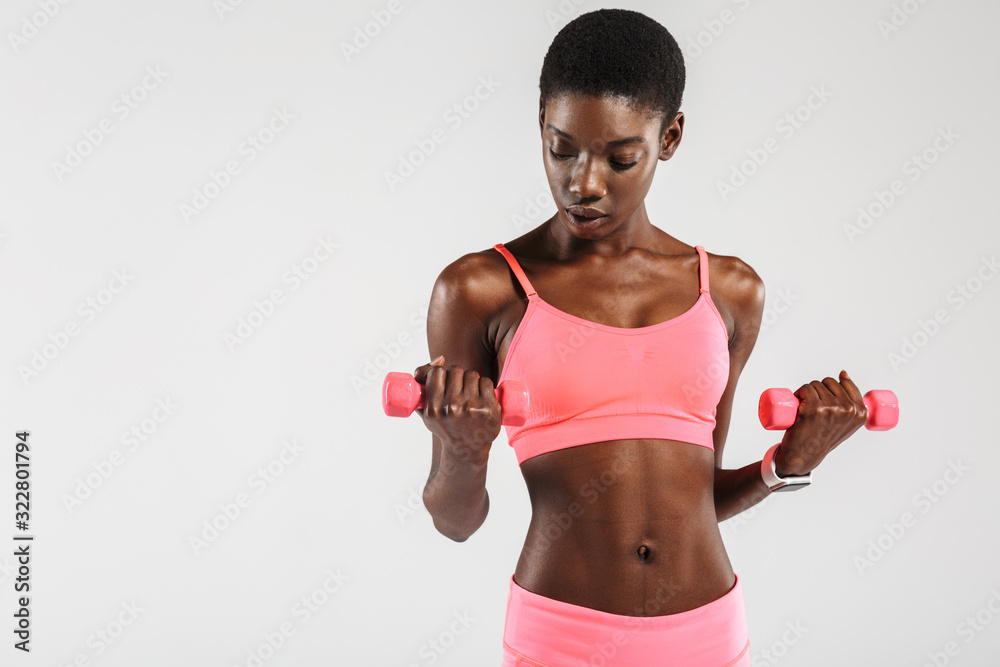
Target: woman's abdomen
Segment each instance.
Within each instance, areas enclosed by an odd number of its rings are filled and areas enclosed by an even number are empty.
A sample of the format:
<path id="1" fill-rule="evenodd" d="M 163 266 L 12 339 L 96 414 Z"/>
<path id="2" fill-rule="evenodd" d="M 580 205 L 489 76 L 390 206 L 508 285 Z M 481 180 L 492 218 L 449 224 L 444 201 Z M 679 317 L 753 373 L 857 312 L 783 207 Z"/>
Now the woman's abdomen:
<path id="1" fill-rule="evenodd" d="M 531 499 L 532 517 L 514 576 L 519 585 L 539 595 L 611 613 L 638 616 L 655 616 L 685 611 L 719 598 L 732 588 L 735 579 L 718 527 L 714 504 L 714 451 L 697 445 L 665 440 L 629 440 L 597 443 L 559 450 L 523 462 L 521 467 Z"/>

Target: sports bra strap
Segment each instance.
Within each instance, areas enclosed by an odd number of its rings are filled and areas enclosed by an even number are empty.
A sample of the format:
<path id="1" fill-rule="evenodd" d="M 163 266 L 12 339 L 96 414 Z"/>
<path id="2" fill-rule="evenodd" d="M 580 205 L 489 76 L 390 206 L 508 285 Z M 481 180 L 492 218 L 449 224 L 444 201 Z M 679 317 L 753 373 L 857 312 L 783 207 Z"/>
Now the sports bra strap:
<path id="1" fill-rule="evenodd" d="M 511 253 L 504 247 L 502 243 L 496 243 L 493 247 L 503 255 L 528 297 L 534 296 L 536 293 L 534 289 L 521 268 Z"/>
<path id="2" fill-rule="evenodd" d="M 709 293 L 709 274 L 707 254 L 702 246 L 698 245 L 695 247 L 700 256 L 699 275 L 699 293 Z"/>

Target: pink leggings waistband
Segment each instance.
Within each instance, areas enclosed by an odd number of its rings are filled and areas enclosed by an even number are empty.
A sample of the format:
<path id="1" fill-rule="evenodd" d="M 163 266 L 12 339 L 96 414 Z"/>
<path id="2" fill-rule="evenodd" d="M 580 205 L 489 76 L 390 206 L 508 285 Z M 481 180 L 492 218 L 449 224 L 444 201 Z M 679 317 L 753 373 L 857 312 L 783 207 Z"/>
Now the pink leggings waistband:
<path id="1" fill-rule="evenodd" d="M 516 583 L 511 575 L 503 639 L 504 661 L 501 667 L 608 667 L 641 665 L 699 667 L 750 667 L 748 627 L 740 579 L 737 575 L 732 589 L 720 598 L 697 608 L 673 614 L 657 616 L 633 616 L 614 614 L 556 600 L 528 591 Z"/>

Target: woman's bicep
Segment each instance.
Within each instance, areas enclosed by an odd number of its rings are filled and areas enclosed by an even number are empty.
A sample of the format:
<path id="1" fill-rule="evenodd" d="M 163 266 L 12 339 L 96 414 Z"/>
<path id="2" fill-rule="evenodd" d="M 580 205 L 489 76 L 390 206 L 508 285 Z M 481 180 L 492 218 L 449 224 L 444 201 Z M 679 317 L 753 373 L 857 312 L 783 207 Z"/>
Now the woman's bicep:
<path id="1" fill-rule="evenodd" d="M 482 376 L 491 378 L 495 363 L 495 352 L 488 335 L 488 325 L 492 315 L 488 281 L 482 275 L 483 257 L 476 252 L 460 258 L 445 268 L 438 277 L 433 288 L 427 316 L 427 340 L 431 360 L 443 354 L 445 366 L 456 364 L 467 370 L 477 371 Z"/>

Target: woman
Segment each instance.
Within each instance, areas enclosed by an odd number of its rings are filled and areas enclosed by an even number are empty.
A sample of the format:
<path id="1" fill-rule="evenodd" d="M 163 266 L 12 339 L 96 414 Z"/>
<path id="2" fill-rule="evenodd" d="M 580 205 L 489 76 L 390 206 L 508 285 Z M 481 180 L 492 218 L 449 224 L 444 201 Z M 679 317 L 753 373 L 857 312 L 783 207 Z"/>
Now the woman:
<path id="1" fill-rule="evenodd" d="M 426 386 L 427 405 L 420 413 L 433 438 L 432 468 L 422 497 L 438 531 L 456 541 L 464 541 L 484 522 L 490 504 L 485 485 L 488 454 L 500 430 L 501 409 L 493 389 L 508 379 L 526 383 L 531 402 L 526 425 L 506 428 L 529 492 L 532 516 L 523 549 L 511 580 L 504 634 L 504 665 L 750 665 L 748 630 L 740 583 L 725 551 L 717 523 L 758 503 L 779 484 L 764 482 L 762 460 L 731 471 L 720 466 L 737 382 L 757 338 L 765 289 L 753 269 L 736 257 L 710 255 L 652 226 L 643 203 L 659 160 L 668 160 L 679 147 L 685 116 L 679 111 L 685 75 L 682 53 L 666 28 L 638 12 L 606 8 L 579 16 L 558 32 L 542 64 L 539 120 L 545 169 L 558 212 L 540 226 L 506 244 L 464 256 L 443 269 L 435 284 L 428 313 L 429 349 L 435 360 L 416 369 L 415 378 Z M 802 385 L 797 420 L 771 452 L 778 477 L 805 477 L 836 446 L 864 424 L 867 414 L 859 390 L 842 370 L 839 381 L 829 377 Z"/>

